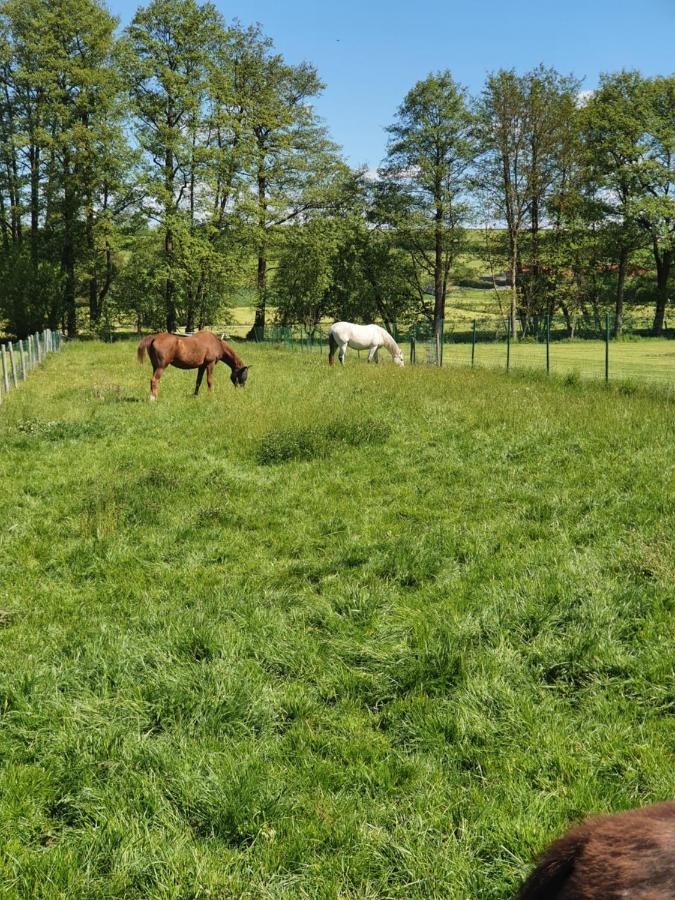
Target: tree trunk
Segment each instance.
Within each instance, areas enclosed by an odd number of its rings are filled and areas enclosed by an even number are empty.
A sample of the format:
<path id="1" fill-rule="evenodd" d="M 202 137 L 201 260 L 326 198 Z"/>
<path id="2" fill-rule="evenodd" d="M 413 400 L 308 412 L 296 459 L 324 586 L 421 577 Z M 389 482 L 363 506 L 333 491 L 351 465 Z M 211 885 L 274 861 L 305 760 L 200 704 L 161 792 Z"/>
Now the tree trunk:
<path id="1" fill-rule="evenodd" d="M 105 278 L 97 299 L 97 308 L 99 320 L 103 309 L 103 305 L 112 282 L 112 277 L 113 273 L 112 266 L 112 253 L 109 242 L 106 242 L 105 255 L 106 264 L 105 271 Z"/>
<path id="2" fill-rule="evenodd" d="M 173 232 L 171 222 L 174 206 L 174 157 L 172 148 L 168 146 L 165 148 L 164 171 L 164 184 L 166 197 L 164 212 L 166 232 L 164 245 L 167 274 L 165 284 L 165 302 L 166 328 L 169 333 L 176 331 L 175 284 L 173 273 Z M 169 99 L 169 107 L 166 120 L 167 128 L 170 133 L 174 127 L 173 103 Z"/>
<path id="3" fill-rule="evenodd" d="M 2 191 L 0 191 L 0 222 L 2 229 L 2 236 L 3 254 L 7 257 L 9 253 L 9 242 L 8 225 L 6 217 L 6 211 L 4 195 Z"/>
<path id="4" fill-rule="evenodd" d="M 264 340 L 266 317 L 267 262 L 266 232 L 267 218 L 267 198 L 266 193 L 267 183 L 261 161 L 259 165 L 258 178 L 258 224 L 260 232 L 260 240 L 258 256 L 256 286 L 257 290 L 257 304 L 255 314 L 254 325 L 247 335 L 247 339 Z"/>
<path id="5" fill-rule="evenodd" d="M 567 306 L 564 302 L 561 302 L 561 308 L 565 319 L 568 332 L 568 338 L 574 338 L 574 321 L 571 313 Z"/>
<path id="6" fill-rule="evenodd" d="M 267 266 L 266 249 L 264 246 L 259 249 L 256 284 L 258 297 L 253 328 L 248 332 L 247 339 L 264 339 L 264 335 L 266 320 L 266 297 L 267 275 Z"/>
<path id="7" fill-rule="evenodd" d="M 34 270 L 37 270 L 38 264 L 38 238 L 39 216 L 39 147 L 32 143 L 29 150 L 30 168 L 30 204 L 31 236 L 30 240 L 31 250 L 31 262 Z"/>
<path id="8" fill-rule="evenodd" d="M 98 294 L 98 287 L 96 267 L 96 254 L 94 234 L 94 213 L 89 203 L 86 220 L 86 235 L 90 266 L 89 289 L 89 308 L 90 324 L 95 327 L 98 323 L 99 317 Z"/>
<path id="9" fill-rule="evenodd" d="M 9 196 L 12 241 L 20 244 L 22 239 L 21 206 L 21 190 L 18 169 L 17 152 L 14 139 L 17 132 L 14 121 L 13 105 L 8 86 L 8 76 L 5 75 L 5 104 L 7 116 L 8 133 L 2 134 L 2 142 L 9 150 L 10 156 L 6 163 L 6 167 Z"/>
<path id="10" fill-rule="evenodd" d="M 191 283 L 188 292 L 185 325 L 186 332 L 191 333 L 195 331 L 195 327 L 196 311 L 199 305 L 201 281 L 201 276 L 199 281 L 194 288 Z"/>
<path id="11" fill-rule="evenodd" d="M 657 289 L 656 304 L 654 320 L 652 329 L 654 336 L 662 336 L 664 328 L 665 315 L 668 299 L 668 282 L 673 256 L 673 250 L 668 250 L 660 251 L 657 243 L 655 239 L 654 244 L 654 253 L 657 270 Z"/>
<path id="12" fill-rule="evenodd" d="M 64 200 L 64 233 L 62 251 L 62 262 L 61 266 L 64 280 L 63 297 L 63 304 L 66 316 L 66 325 L 68 337 L 77 336 L 76 299 L 75 269 L 74 224 L 74 213 L 72 199 L 69 189 L 66 189 Z"/>
<path id="13" fill-rule="evenodd" d="M 514 233 L 511 237 L 511 297 L 510 320 L 510 327 L 511 335 L 514 339 L 517 334 L 517 280 L 518 258 L 518 247 L 517 238 Z"/>
<path id="14" fill-rule="evenodd" d="M 531 265 L 526 308 L 523 325 L 523 335 L 527 334 L 532 316 L 537 317 L 541 310 L 540 300 L 541 286 L 540 244 L 539 205 L 539 197 L 535 195 L 531 201 L 530 207 Z M 537 165 L 537 157 L 534 153 L 533 160 L 533 167 Z"/>
<path id="15" fill-rule="evenodd" d="M 168 272 L 165 284 L 165 297 L 166 327 L 167 331 L 171 333 L 176 331 L 175 285 L 172 274 L 173 248 L 173 233 L 171 227 L 167 224 L 165 239 L 165 254 Z"/>
<path id="16" fill-rule="evenodd" d="M 441 206 L 437 204 L 435 218 L 434 293 L 435 299 L 434 308 L 433 331 L 434 337 L 438 336 L 442 340 L 442 331 L 445 312 L 445 291 L 443 265 L 442 224 L 443 211 Z M 440 360 L 436 359 L 436 365 L 440 364 Z"/>
<path id="17" fill-rule="evenodd" d="M 617 338 L 621 336 L 623 327 L 624 289 L 627 264 L 629 256 L 628 249 L 622 246 L 620 251 L 619 260 L 619 266 L 616 297 L 615 312 L 614 337 Z"/>

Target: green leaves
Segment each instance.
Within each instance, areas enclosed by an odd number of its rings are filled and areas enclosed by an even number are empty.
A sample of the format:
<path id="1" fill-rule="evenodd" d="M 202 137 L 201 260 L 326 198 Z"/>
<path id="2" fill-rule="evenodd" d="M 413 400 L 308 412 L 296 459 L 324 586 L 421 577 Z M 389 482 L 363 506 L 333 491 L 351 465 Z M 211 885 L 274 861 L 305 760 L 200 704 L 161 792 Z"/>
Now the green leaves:
<path id="1" fill-rule="evenodd" d="M 380 210 L 385 220 L 397 228 L 401 244 L 410 256 L 423 299 L 423 283 L 429 278 L 434 284 L 434 321 L 439 322 L 445 316 L 445 300 L 450 272 L 459 249 L 462 235 L 461 225 L 467 218 L 467 173 L 475 151 L 471 127 L 472 122 L 465 89 L 454 81 L 448 70 L 430 75 L 410 89 L 398 111 L 396 122 L 387 129 L 391 137 L 380 175 L 384 182 L 380 195 Z"/>

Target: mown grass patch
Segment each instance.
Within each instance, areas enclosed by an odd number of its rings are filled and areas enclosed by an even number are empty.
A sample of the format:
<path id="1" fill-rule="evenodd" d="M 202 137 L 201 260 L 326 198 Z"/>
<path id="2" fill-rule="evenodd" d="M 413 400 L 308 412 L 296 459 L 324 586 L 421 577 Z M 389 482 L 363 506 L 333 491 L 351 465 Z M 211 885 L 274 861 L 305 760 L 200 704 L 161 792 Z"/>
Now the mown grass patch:
<path id="1" fill-rule="evenodd" d="M 673 671 L 673 403 L 663 394 L 546 377 L 354 364 L 330 371 L 324 357 L 242 346 L 242 356 L 255 364 L 246 390 L 234 390 L 219 366 L 213 396 L 192 397 L 194 374 L 169 370 L 162 380 L 158 404 L 147 403 L 149 369 L 136 366 L 133 345 L 70 345 L 10 395 L 0 411 L 0 477 L 4 495 L 0 542 L 0 894 L 29 897 L 341 896 L 510 898 L 538 850 L 577 817 L 663 799 L 675 793 L 672 759 Z"/>

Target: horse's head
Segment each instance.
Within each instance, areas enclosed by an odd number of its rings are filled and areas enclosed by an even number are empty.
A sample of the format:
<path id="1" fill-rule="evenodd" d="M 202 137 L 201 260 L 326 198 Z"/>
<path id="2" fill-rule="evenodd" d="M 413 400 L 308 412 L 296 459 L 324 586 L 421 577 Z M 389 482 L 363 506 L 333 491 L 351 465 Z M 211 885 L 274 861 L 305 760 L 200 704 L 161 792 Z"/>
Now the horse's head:
<path id="1" fill-rule="evenodd" d="M 242 367 L 233 368 L 230 378 L 231 381 L 235 387 L 240 386 L 244 388 L 248 377 L 249 366 L 240 366 Z"/>
<path id="2" fill-rule="evenodd" d="M 398 350 L 393 356 L 393 360 L 394 364 L 400 367 L 404 367 L 404 358 L 402 350 L 398 349 Z"/>

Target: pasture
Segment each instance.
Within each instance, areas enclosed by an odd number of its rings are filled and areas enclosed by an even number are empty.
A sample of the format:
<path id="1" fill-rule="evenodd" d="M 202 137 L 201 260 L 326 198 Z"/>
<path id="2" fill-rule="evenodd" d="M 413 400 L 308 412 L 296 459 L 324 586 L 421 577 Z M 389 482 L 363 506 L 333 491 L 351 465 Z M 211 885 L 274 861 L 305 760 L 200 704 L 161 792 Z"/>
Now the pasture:
<path id="1" fill-rule="evenodd" d="M 147 403 L 150 368 L 136 366 L 134 344 L 70 344 L 8 396 L 0 411 L 0 895 L 11 897 L 387 897 L 509 898 L 544 845 L 577 818 L 675 796 L 673 746 L 674 411 L 672 398 L 653 389 L 466 369 L 359 365 L 351 353 L 344 368 L 329 369 L 324 355 L 237 345 L 252 374 L 245 390 L 234 390 L 225 366 L 216 366 L 214 394 L 193 398 L 194 372 L 166 371 L 158 403 Z"/>
<path id="2" fill-rule="evenodd" d="M 671 389 L 675 388 L 675 343 L 669 339 L 649 339 L 609 341 L 609 380 L 613 381 L 618 379 L 639 383 L 649 383 Z M 552 342 L 550 349 L 550 370 L 557 375 L 577 375 L 583 378 L 605 379 L 605 345 L 602 340 L 585 340 Z M 513 370 L 529 370 L 540 373 L 546 369 L 545 343 L 525 342 L 512 342 L 510 349 L 510 365 Z M 477 344 L 474 365 L 490 367 L 504 368 L 506 364 L 505 341 Z M 444 365 L 471 366 L 471 343 L 446 343 L 444 350 Z"/>

